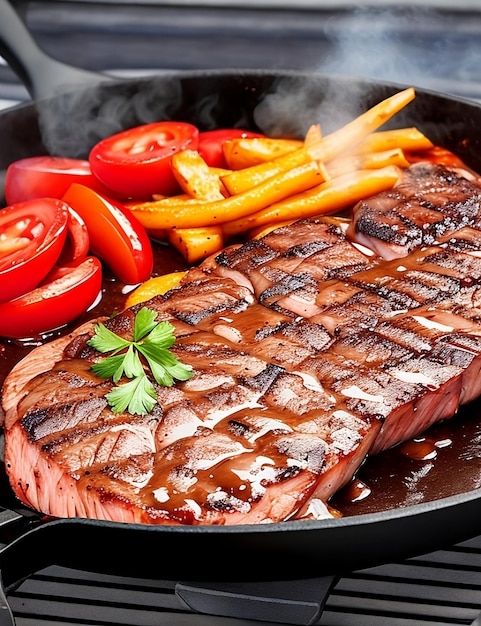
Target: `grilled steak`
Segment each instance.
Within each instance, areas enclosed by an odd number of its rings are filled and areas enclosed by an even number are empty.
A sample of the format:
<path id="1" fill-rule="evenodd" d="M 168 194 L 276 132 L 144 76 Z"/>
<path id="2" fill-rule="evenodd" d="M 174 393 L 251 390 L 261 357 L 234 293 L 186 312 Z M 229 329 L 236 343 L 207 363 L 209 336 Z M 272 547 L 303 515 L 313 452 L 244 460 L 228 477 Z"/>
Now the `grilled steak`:
<path id="1" fill-rule="evenodd" d="M 194 377 L 171 387 L 157 387 L 159 403 L 149 415 L 112 414 L 105 397 L 113 383 L 93 376 L 91 365 L 102 356 L 87 344 L 91 326 L 37 349 L 16 366 L 5 382 L 2 399 L 6 415 L 6 462 L 12 486 L 21 501 L 47 514 L 158 524 L 220 524 L 261 523 L 329 516 L 328 498 L 351 479 L 367 455 L 374 454 L 418 434 L 437 421 L 452 416 L 460 406 L 481 394 L 481 255 L 479 229 L 481 188 L 455 171 L 422 163 L 412 166 L 399 188 L 356 206 L 352 226 L 334 218 L 301 220 L 241 246 L 234 246 L 187 273 L 180 286 L 146 304 L 175 326 L 177 340 L 171 351 L 194 368 Z M 130 338 L 138 305 L 104 322 L 116 333 Z M 367 254 L 367 243 L 377 254 Z"/>
<path id="2" fill-rule="evenodd" d="M 350 238 L 364 244 L 386 259 L 401 258 L 417 247 L 434 244 L 441 237 L 455 231 L 461 227 L 474 224 L 479 220 L 479 205 L 481 198 L 481 190 L 478 177 L 464 169 L 453 168 L 422 162 L 410 167 L 403 176 L 401 183 L 391 190 L 379 194 L 357 204 L 348 233 Z"/>

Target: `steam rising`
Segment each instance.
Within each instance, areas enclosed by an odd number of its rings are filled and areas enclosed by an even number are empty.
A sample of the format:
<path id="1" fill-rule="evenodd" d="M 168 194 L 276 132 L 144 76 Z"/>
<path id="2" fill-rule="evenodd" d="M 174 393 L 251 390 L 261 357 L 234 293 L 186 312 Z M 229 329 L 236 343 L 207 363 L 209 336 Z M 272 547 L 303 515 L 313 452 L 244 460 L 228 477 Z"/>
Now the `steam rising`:
<path id="1" fill-rule="evenodd" d="M 322 47 L 324 56 L 315 66 L 305 70 L 324 76 L 357 77 L 354 81 L 325 83 L 321 90 L 310 81 L 298 82 L 289 78 L 275 82 L 261 101 L 252 100 L 252 110 L 245 110 L 250 100 L 244 92 L 230 96 L 220 77 L 204 87 L 201 75 L 196 78 L 197 90 L 187 93 L 176 72 L 139 81 L 140 87 L 132 87 L 132 81 L 125 81 L 125 88 L 117 82 L 98 89 L 83 88 L 74 96 L 52 98 L 39 105 L 40 128 L 45 146 L 50 153 L 85 158 L 93 145 L 101 138 L 126 128 L 163 119 L 184 119 L 207 129 L 222 126 L 249 127 L 253 122 L 264 132 L 273 136 L 302 136 L 312 123 L 321 123 L 323 134 L 332 131 L 361 113 L 365 106 L 366 94 L 359 91 L 360 77 L 407 86 L 426 86 L 426 77 L 430 80 L 429 88 L 436 88 L 436 68 L 444 77 L 447 41 L 435 39 L 441 28 L 433 28 L 443 17 L 426 8 L 404 7 L 396 10 L 362 9 L 337 13 L 325 21 L 322 34 L 329 45 Z M 472 55 L 466 49 L 463 66 L 469 70 L 473 62 Z"/>
<path id="2" fill-rule="evenodd" d="M 437 0 L 432 2 L 423 1 L 406 6 L 399 2 L 397 8 L 365 8 L 345 13 L 343 17 L 337 18 L 326 25 L 326 36 L 331 43 L 330 52 L 317 66 L 320 72 L 354 75 L 419 87 L 481 100 L 481 82 L 479 60 L 481 42 L 479 36 L 479 7 L 474 1 L 471 11 L 467 11 L 469 2 L 452 3 L 446 13 L 431 7 L 443 5 Z"/>
<path id="3" fill-rule="evenodd" d="M 177 110 L 181 102 L 181 88 L 179 79 L 173 78 L 164 78 L 161 84 L 154 81 L 142 81 L 142 88 L 136 92 L 129 89 L 127 84 L 111 85 L 107 81 L 104 87 L 85 88 L 49 99 L 38 103 L 40 129 L 45 146 L 51 154 L 65 155 L 77 158 L 85 158 L 93 145 L 103 137 L 133 126 L 169 118 L 172 111 Z"/>
<path id="4" fill-rule="evenodd" d="M 254 117 L 258 126 L 269 136 L 287 136 L 303 137 L 310 124 L 320 123 L 324 135 L 340 127 L 364 111 L 365 89 L 361 89 L 356 81 L 341 83 L 335 79 L 331 84 L 328 80 L 322 90 L 322 100 L 319 96 L 319 87 L 314 83 L 307 82 L 301 89 L 293 89 L 290 81 L 286 80 L 279 82 L 274 92 L 267 95 L 257 107 L 254 113 Z"/>

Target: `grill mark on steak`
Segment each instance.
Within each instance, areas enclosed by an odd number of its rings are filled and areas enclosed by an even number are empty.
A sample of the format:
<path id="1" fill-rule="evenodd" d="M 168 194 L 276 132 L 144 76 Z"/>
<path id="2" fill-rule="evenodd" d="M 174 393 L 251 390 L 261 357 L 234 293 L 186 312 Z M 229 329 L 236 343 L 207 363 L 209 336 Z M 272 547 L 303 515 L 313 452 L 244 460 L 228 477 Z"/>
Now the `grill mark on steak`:
<path id="1" fill-rule="evenodd" d="M 393 190 L 384 192 L 370 199 L 360 201 L 353 210 L 353 219 L 348 230 L 349 238 L 371 248 L 380 256 L 388 260 L 405 256 L 415 249 L 425 245 L 429 246 L 458 228 L 471 225 L 479 218 L 479 208 L 481 200 L 481 189 L 475 180 L 467 180 L 465 174 L 438 164 L 419 163 L 410 167 L 403 175 L 400 182 Z"/>
<path id="2" fill-rule="evenodd" d="M 408 171 L 403 186 L 401 222 L 414 235 L 402 250 L 403 258 L 388 260 L 364 253 L 346 240 L 344 220 L 301 220 L 242 246 L 234 246 L 187 274 L 179 287 L 147 304 L 176 327 L 177 341 L 172 350 L 196 371 L 193 378 L 172 388 L 159 388 L 159 406 L 148 416 L 113 415 L 99 403 L 111 383 L 93 378 L 88 367 L 99 355 L 85 344 L 89 336 L 83 329 L 67 343 L 52 342 L 49 363 L 59 361 L 52 371 L 43 371 L 33 351 L 35 366 L 21 385 L 15 382 L 21 363 L 6 382 L 7 459 L 12 486 L 23 501 L 51 515 L 77 515 L 143 523 L 222 524 L 270 522 L 329 514 L 324 506 L 332 494 L 352 477 L 364 458 L 423 431 L 434 422 L 453 415 L 461 402 L 468 402 L 481 393 L 480 257 L 476 190 L 470 202 L 465 196 L 474 184 L 442 169 L 421 165 Z M 104 322 L 115 332 L 129 336 L 137 306 Z M 428 224 L 426 237 L 418 239 L 419 218 L 408 217 L 406 197 L 414 198 Z M 373 224 L 380 221 L 385 194 L 370 201 Z M 391 203 L 388 223 L 392 232 L 381 245 L 394 241 L 398 224 Z M 83 419 L 89 401 L 97 408 Z"/>
<path id="3" fill-rule="evenodd" d="M 136 457 L 143 454 L 152 454 L 154 450 L 154 437 L 155 427 L 160 417 L 156 418 L 155 413 L 147 418 L 137 416 L 135 420 L 123 418 L 112 420 L 101 420 L 87 427 L 71 429 L 56 436 L 45 437 L 37 443 L 42 446 L 42 452 L 47 455 L 73 475 L 78 477 L 80 472 L 88 468 L 90 472 L 96 467 L 100 469 L 107 463 L 118 460 L 122 460 L 130 456 Z"/>
<path id="4" fill-rule="evenodd" d="M 235 281 L 239 272 L 246 276 L 252 285 L 257 300 L 264 305 L 284 313 L 289 311 L 303 315 L 307 314 L 312 315 L 316 310 L 304 310 L 302 306 L 308 307 L 313 301 L 321 282 L 334 278 L 341 278 L 370 265 L 373 261 L 346 241 L 341 226 L 330 220 L 313 220 L 298 221 L 300 244 L 293 243 L 289 227 L 280 228 L 268 234 L 260 240 L 255 240 L 244 247 L 231 249 L 216 258 L 217 264 L 214 271 L 231 272 Z M 256 251 L 252 256 L 248 255 L 252 250 Z"/>

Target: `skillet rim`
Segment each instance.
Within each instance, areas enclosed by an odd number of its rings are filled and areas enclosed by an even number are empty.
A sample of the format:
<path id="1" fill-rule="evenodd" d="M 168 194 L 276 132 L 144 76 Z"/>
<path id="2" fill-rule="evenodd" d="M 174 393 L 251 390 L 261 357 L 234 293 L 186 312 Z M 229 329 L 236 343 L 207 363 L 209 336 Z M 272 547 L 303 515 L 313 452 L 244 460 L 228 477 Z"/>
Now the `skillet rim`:
<path id="1" fill-rule="evenodd" d="M 239 524 L 235 526 L 213 526 L 205 525 L 187 526 L 166 524 L 160 525 L 148 525 L 81 518 L 52 518 L 46 525 L 74 525 L 124 529 L 128 527 L 144 533 L 183 535 L 223 535 L 227 536 L 245 534 L 262 536 L 277 531 L 277 534 L 296 533 L 310 534 L 329 529 L 331 530 L 369 526 L 407 519 L 411 520 L 440 511 L 448 511 L 477 502 L 481 505 L 481 488 L 430 501 L 404 507 L 332 519 L 316 520 L 293 520 L 271 524 Z M 217 70 L 171 70 L 144 77 L 102 82 L 101 89 L 115 90 L 120 86 L 140 86 L 168 78 L 179 78 L 183 81 L 197 81 L 204 78 L 246 80 L 256 78 L 273 80 L 291 78 L 297 81 L 314 79 L 320 84 L 326 81 L 344 85 L 353 84 L 376 91 L 396 91 L 409 85 L 345 75 L 323 74 L 313 71 L 245 69 L 221 69 Z M 475 110 L 481 117 L 481 104 L 469 99 L 455 96 L 420 87 L 415 87 L 417 96 L 433 98 L 437 103 L 448 102 Z M 66 94 L 57 94 L 47 98 L 20 103 L 0 112 L 0 120 L 20 112 L 35 112 L 37 106 L 52 99 L 56 100 Z M 97 89 L 97 86 L 84 86 L 77 88 L 83 91 Z M 477 526 L 481 529 L 481 521 Z"/>

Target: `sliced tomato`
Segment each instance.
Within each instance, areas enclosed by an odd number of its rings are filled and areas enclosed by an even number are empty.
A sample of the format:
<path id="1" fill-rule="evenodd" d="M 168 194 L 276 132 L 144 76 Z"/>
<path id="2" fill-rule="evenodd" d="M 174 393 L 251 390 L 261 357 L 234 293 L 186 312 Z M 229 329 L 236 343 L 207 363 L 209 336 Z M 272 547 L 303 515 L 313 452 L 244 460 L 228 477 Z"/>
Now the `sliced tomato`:
<path id="1" fill-rule="evenodd" d="M 69 187 L 71 183 L 76 182 L 83 184 L 101 192 L 105 192 L 105 188 L 92 173 L 88 160 L 59 157 L 45 155 L 30 157 L 18 160 L 8 166 L 5 179 L 5 199 L 8 204 L 15 203 L 34 198 L 51 197 L 60 199 Z"/>
<path id="2" fill-rule="evenodd" d="M 104 185 L 124 198 L 141 199 L 149 199 L 154 194 L 170 195 L 178 191 L 178 184 L 172 172 L 170 163 L 172 155 L 184 149 L 197 149 L 199 132 L 195 126 L 186 122 L 164 121 L 138 126 L 110 136 L 97 143 L 90 152 L 89 159 L 92 171 Z"/>
<path id="3" fill-rule="evenodd" d="M 15 299 L 0 304 L 0 335 L 9 338 L 23 339 L 36 337 L 63 326 L 73 321 L 87 310 L 96 300 L 99 296 L 102 284 L 102 268 L 100 260 L 95 257 L 90 256 L 77 263 L 54 268 L 42 285 Z"/>
<path id="4" fill-rule="evenodd" d="M 65 202 L 51 198 L 42 198 L 14 204 L 0 210 L 0 302 L 7 301 L 31 290 L 41 282 L 53 267 L 60 255 L 66 239 L 69 210 Z"/>
<path id="5" fill-rule="evenodd" d="M 198 151 L 209 166 L 219 168 L 227 168 L 227 164 L 225 160 L 222 146 L 224 142 L 234 138 L 245 137 L 261 137 L 263 135 L 250 131 L 235 128 L 231 129 L 227 128 L 201 132 L 199 135 L 199 140 Z"/>
<path id="6" fill-rule="evenodd" d="M 67 237 L 62 251 L 59 258 L 59 264 L 65 264 L 75 261 L 79 261 L 87 256 L 90 248 L 90 239 L 86 223 L 81 217 L 73 208 L 69 206 L 69 212 L 67 226 Z"/>
<path id="7" fill-rule="evenodd" d="M 74 182 L 64 195 L 63 199 L 72 209 L 78 213 L 85 223 L 89 234 L 90 246 L 90 251 L 104 261 L 118 279 L 127 284 L 137 284 L 149 278 L 153 269 L 153 252 L 151 242 L 145 229 L 129 209 L 113 199 L 104 196 L 87 187 Z"/>

